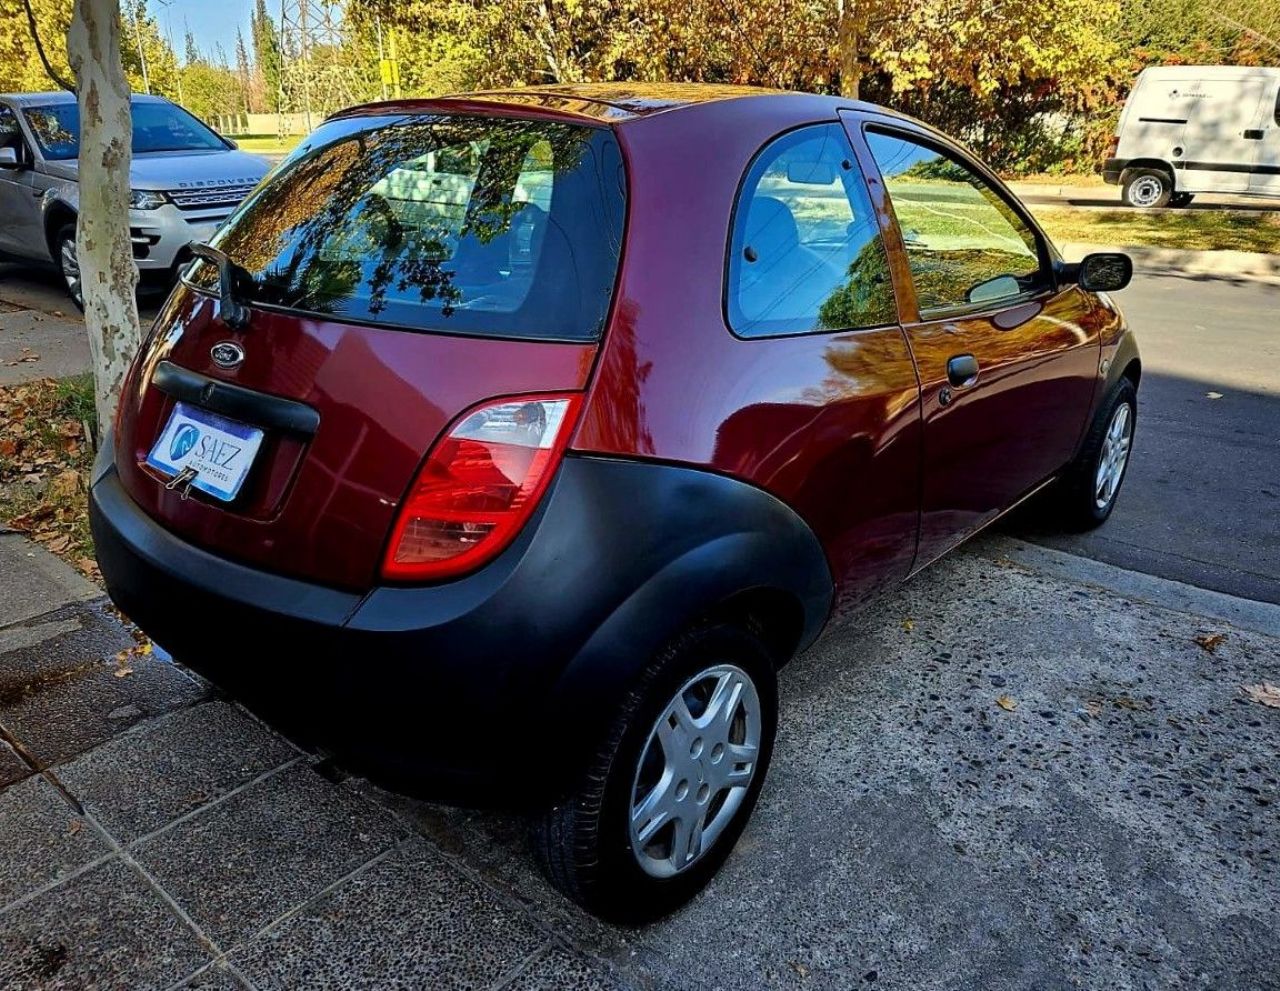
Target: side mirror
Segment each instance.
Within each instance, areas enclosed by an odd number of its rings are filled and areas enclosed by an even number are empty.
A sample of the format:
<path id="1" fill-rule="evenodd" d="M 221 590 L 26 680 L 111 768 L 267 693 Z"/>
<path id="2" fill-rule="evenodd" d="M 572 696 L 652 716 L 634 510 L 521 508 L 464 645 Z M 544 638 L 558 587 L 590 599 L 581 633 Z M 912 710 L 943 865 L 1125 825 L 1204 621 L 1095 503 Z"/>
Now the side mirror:
<path id="1" fill-rule="evenodd" d="M 1110 292 L 1119 291 L 1129 285 L 1133 274 L 1133 263 L 1129 256 L 1118 252 L 1091 253 L 1077 264 L 1063 265 L 1058 272 L 1063 281 L 1078 283 L 1084 290 L 1092 292 Z"/>
<path id="2" fill-rule="evenodd" d="M 15 169 L 20 168 L 22 163 L 19 158 L 17 149 L 10 147 L 0 148 L 0 168 L 9 169 Z"/>

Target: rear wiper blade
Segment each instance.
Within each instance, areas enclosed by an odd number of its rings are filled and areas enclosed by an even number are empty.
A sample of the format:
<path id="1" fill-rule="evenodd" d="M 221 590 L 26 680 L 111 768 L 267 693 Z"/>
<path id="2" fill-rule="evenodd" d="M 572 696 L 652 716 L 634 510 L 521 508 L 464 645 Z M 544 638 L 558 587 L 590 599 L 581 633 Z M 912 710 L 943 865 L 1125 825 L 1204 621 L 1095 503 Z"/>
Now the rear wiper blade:
<path id="1" fill-rule="evenodd" d="M 249 325 L 249 311 L 240 295 L 240 288 L 252 282 L 252 278 L 247 271 L 230 259 L 224 252 L 205 243 L 192 241 L 188 248 L 195 256 L 211 262 L 217 267 L 219 278 L 220 312 L 221 319 L 234 330 L 243 330 Z"/>

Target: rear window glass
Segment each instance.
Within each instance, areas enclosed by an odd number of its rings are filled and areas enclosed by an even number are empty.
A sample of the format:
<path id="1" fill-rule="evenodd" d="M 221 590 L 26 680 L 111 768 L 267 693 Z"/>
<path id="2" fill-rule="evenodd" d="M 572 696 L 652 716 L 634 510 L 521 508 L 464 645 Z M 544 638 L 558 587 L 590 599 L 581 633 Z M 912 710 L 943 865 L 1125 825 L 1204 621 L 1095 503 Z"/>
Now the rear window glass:
<path id="1" fill-rule="evenodd" d="M 606 317 L 618 265 L 625 208 L 624 174 L 618 145 L 609 130 L 545 121 L 447 116 L 416 116 L 333 121 L 321 127 L 248 199 L 212 241 L 250 276 L 244 291 L 253 303 L 358 322 L 473 335 L 562 340 L 596 340 Z M 200 288 L 214 289 L 217 275 L 212 266 L 199 261 L 188 278 Z"/>

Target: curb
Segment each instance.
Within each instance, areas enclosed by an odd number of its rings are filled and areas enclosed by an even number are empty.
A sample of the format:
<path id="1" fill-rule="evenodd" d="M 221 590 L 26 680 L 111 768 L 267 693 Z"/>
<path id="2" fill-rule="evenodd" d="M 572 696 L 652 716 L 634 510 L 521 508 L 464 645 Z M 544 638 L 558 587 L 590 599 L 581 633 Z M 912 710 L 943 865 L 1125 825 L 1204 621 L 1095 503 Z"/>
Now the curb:
<path id="1" fill-rule="evenodd" d="M 1122 251 L 1131 258 L 1137 271 L 1153 274 L 1197 275 L 1224 278 L 1249 279 L 1280 282 L 1280 254 L 1226 250 L 1194 250 L 1140 246 L 1107 245 L 1082 242 L 1066 242 L 1058 245 L 1067 261 L 1077 261 L 1087 253 Z"/>

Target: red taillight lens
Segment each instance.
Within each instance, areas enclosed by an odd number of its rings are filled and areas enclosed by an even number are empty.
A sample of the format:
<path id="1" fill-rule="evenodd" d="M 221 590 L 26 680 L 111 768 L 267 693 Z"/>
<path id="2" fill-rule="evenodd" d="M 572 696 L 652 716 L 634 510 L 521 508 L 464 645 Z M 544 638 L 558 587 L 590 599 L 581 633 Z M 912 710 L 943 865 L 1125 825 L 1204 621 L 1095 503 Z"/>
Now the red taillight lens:
<path id="1" fill-rule="evenodd" d="M 581 403 L 581 395 L 517 397 L 490 402 L 467 413 L 434 445 L 411 488 L 395 524 L 382 566 L 383 577 L 393 580 L 430 580 L 455 576 L 478 567 L 505 548 L 528 519 L 551 478 L 569 440 Z"/>

